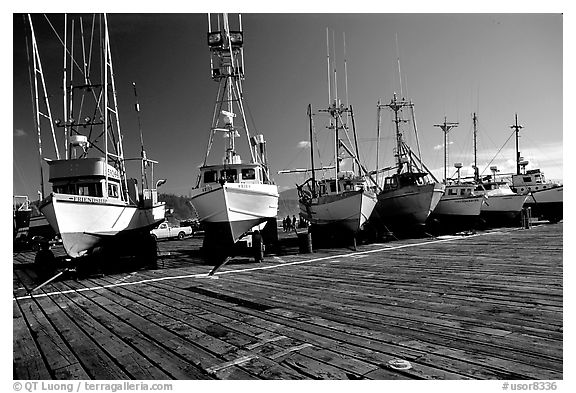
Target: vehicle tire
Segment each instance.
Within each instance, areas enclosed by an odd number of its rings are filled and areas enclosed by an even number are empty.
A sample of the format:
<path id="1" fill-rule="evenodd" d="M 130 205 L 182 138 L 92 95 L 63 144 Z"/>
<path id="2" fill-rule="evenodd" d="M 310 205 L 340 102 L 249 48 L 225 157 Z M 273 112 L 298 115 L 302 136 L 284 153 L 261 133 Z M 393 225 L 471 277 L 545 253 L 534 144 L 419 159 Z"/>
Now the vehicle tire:
<path id="1" fill-rule="evenodd" d="M 185 236 L 185 233 L 183 232 L 179 232 L 177 237 L 178 237 L 179 240 L 183 240 Z"/>

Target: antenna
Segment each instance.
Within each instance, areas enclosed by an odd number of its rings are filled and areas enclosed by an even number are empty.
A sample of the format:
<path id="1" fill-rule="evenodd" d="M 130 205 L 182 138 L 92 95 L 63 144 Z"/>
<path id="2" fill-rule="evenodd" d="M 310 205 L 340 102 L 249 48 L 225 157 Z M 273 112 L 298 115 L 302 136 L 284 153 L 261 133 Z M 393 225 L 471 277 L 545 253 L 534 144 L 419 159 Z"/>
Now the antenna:
<path id="1" fill-rule="evenodd" d="M 473 128 L 474 160 L 474 178 L 477 183 L 479 179 L 479 170 L 477 166 L 477 126 L 478 120 L 476 114 L 477 113 L 473 113 Z"/>
<path id="2" fill-rule="evenodd" d="M 335 34 L 334 29 L 332 33 L 333 45 L 333 51 L 334 59 L 333 63 L 334 71 L 334 93 L 335 97 L 334 98 L 336 105 L 338 105 L 338 89 L 337 74 L 336 57 L 335 38 Z"/>
<path id="3" fill-rule="evenodd" d="M 329 30 L 330 29 L 326 28 L 326 35 L 327 55 L 327 68 L 328 88 L 328 105 L 331 105 L 331 79 L 330 74 L 331 76 L 330 65 L 330 60 L 329 39 Z"/>
<path id="4" fill-rule="evenodd" d="M 396 46 L 397 56 L 397 64 L 399 76 L 400 88 L 400 94 L 402 98 L 404 97 L 403 90 L 402 76 L 401 72 L 400 59 L 399 48 L 398 39 L 398 35 L 396 32 L 395 35 Z"/>
<path id="5" fill-rule="evenodd" d="M 349 107 L 348 83 L 347 63 L 346 48 L 346 35 L 347 34 L 343 33 L 343 38 L 344 58 L 344 62 L 345 82 L 345 89 L 346 107 Z M 348 113 L 346 113 L 346 118 L 348 121 Z"/>

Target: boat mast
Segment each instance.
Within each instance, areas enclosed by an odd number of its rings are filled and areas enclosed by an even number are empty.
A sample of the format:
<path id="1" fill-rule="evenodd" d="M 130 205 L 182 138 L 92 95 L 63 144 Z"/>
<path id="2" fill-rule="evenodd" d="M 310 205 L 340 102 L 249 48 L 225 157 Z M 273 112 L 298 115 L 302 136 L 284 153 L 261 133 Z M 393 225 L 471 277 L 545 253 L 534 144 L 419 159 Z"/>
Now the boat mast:
<path id="1" fill-rule="evenodd" d="M 315 169 L 314 162 L 313 129 L 313 124 L 311 104 L 309 104 L 307 113 L 309 118 L 309 127 L 310 149 L 311 164 L 312 184 L 312 198 L 316 197 L 316 188 Z"/>
<path id="2" fill-rule="evenodd" d="M 214 131 L 224 132 L 228 140 L 224 161 L 225 164 L 237 163 L 238 157 L 236 153 L 235 140 L 237 136 L 237 129 L 234 125 L 234 119 L 237 115 L 234 111 L 234 103 L 236 103 L 248 143 L 252 163 L 256 163 L 257 159 L 251 145 L 251 140 L 245 113 L 242 93 L 241 82 L 244 78 L 243 37 L 241 17 L 239 15 L 239 30 L 231 30 L 227 13 L 222 13 L 222 25 L 218 14 L 217 21 L 218 30 L 212 31 L 211 17 L 208 13 L 208 44 L 211 56 L 211 76 L 219 85 L 208 148 L 205 159 L 205 165 L 210 149 Z M 267 177 L 269 177 L 268 169 L 264 162 L 259 162 L 263 167 Z M 223 117 L 224 122 L 223 127 L 219 127 Z M 226 110 L 221 109 L 225 106 Z"/>
<path id="3" fill-rule="evenodd" d="M 451 122 L 447 122 L 445 115 L 443 124 L 435 124 L 434 126 L 439 128 L 443 131 L 444 135 L 444 184 L 447 184 L 447 172 L 448 152 L 448 134 L 451 129 L 457 127 L 459 123 Z"/>
<path id="4" fill-rule="evenodd" d="M 376 177 L 378 180 L 379 166 L 379 155 L 380 135 L 381 113 L 381 107 L 380 100 L 378 100 L 377 105 L 377 126 L 376 147 L 376 167 L 375 169 Z"/>
<path id="5" fill-rule="evenodd" d="M 68 118 L 67 103 L 67 14 L 64 14 L 64 26 L 63 65 L 63 115 L 66 122 Z M 68 148 L 69 144 L 68 133 L 68 127 L 64 127 L 65 151 L 65 159 L 69 158 Z"/>
<path id="6" fill-rule="evenodd" d="M 477 119 L 478 121 L 475 111 L 473 114 L 473 134 L 474 156 L 474 181 L 477 182 L 479 181 L 479 170 L 477 166 Z"/>
<path id="7" fill-rule="evenodd" d="M 520 162 L 521 156 L 520 158 L 519 143 L 519 131 L 524 127 L 518 124 L 518 118 L 516 113 L 515 115 L 515 124 L 509 127 L 515 130 L 516 152 L 516 174 L 519 175 L 521 174 L 520 166 Z"/>
<path id="8" fill-rule="evenodd" d="M 390 108 L 394 113 L 394 118 L 396 138 L 396 153 L 395 155 L 397 159 L 397 173 L 400 174 L 403 168 L 402 156 L 406 155 L 403 153 L 404 147 L 403 136 L 400 130 L 399 124 L 402 122 L 407 122 L 407 120 L 400 118 L 399 113 L 404 107 L 411 107 L 414 105 L 412 103 L 407 101 L 403 98 L 400 100 L 397 99 L 396 93 L 394 93 L 393 98 L 389 104 L 382 105 L 378 104 L 378 108 L 385 107 L 383 106 Z"/>

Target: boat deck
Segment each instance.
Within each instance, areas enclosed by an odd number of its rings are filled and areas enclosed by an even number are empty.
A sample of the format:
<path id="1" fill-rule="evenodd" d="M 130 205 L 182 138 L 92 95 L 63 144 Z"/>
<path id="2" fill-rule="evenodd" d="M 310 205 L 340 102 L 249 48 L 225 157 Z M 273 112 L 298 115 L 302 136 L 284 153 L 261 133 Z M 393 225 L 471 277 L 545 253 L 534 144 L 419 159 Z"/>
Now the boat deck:
<path id="1" fill-rule="evenodd" d="M 345 248 L 320 250 L 312 254 L 298 254 L 296 248 L 286 247 L 281 255 L 269 256 L 259 265 L 246 258 L 237 257 L 211 278 L 206 275 L 212 268 L 198 256 L 201 238 L 159 242 L 162 257 L 158 269 L 121 272 L 76 280 L 65 278 L 46 285 L 29 297 L 26 292 L 38 283 L 32 266 L 33 252 L 14 254 L 13 285 L 13 351 L 14 379 L 385 379 L 516 379 L 563 380 L 563 300 L 562 239 L 563 223 L 551 225 L 538 225 L 529 230 L 505 229 L 482 232 L 469 236 L 403 240 L 359 246 L 357 252 Z M 395 369 L 391 360 L 407 360 L 412 368 Z M 292 235 L 280 234 L 284 242 Z"/>

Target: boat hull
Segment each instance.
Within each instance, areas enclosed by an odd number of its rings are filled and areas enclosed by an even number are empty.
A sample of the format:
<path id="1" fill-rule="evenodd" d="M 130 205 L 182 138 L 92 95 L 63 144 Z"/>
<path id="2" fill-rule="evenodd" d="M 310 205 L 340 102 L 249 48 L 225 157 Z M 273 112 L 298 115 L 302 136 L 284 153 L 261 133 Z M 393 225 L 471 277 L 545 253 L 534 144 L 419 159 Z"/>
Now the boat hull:
<path id="1" fill-rule="evenodd" d="M 377 203 L 377 199 L 374 194 L 363 190 L 356 190 L 333 195 L 324 196 L 314 199 L 311 203 L 307 203 L 300 201 L 300 215 L 308 220 L 311 224 L 323 229 L 335 227 L 347 231 L 355 233 L 361 230 L 371 215 Z"/>
<path id="2" fill-rule="evenodd" d="M 227 247 L 233 246 L 243 235 L 254 227 L 276 217 L 278 209 L 278 191 L 276 185 L 264 184 L 224 183 L 223 185 L 207 186 L 192 190 L 192 203 L 205 230 L 204 248 Z"/>
<path id="3" fill-rule="evenodd" d="M 560 221 L 563 217 L 563 186 L 556 187 L 542 190 L 532 191 L 530 196 L 526 200 L 524 207 L 530 207 L 532 211 L 532 216 L 539 217 L 555 222 Z"/>
<path id="4" fill-rule="evenodd" d="M 377 224 L 384 225 L 387 229 L 403 231 L 422 228 L 430 214 L 435 209 L 444 193 L 444 186 L 439 183 L 433 183 L 421 185 L 411 185 L 403 187 L 397 190 L 381 192 L 378 196 L 378 201 L 373 215 Z"/>
<path id="5" fill-rule="evenodd" d="M 484 197 L 480 196 L 452 197 L 444 195 L 440 200 L 429 219 L 444 230 L 461 230 L 474 228 L 479 223 L 481 210 L 483 203 Z"/>
<path id="6" fill-rule="evenodd" d="M 40 205 L 40 210 L 56 233 L 60 235 L 65 250 L 69 257 L 76 258 L 90 254 L 95 248 L 114 241 L 126 236 L 134 235 L 135 236 L 148 235 L 149 231 L 161 223 L 164 219 L 165 207 L 163 203 L 145 208 L 109 200 L 105 198 L 95 198 L 53 193 Z"/>
<path id="7" fill-rule="evenodd" d="M 522 208 L 527 197 L 526 195 L 497 195 L 489 196 L 483 203 L 481 211 L 481 216 L 486 223 L 490 225 L 514 225 L 519 223 Z"/>

